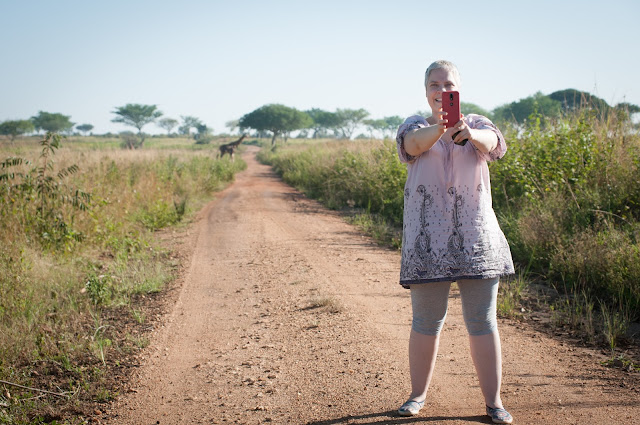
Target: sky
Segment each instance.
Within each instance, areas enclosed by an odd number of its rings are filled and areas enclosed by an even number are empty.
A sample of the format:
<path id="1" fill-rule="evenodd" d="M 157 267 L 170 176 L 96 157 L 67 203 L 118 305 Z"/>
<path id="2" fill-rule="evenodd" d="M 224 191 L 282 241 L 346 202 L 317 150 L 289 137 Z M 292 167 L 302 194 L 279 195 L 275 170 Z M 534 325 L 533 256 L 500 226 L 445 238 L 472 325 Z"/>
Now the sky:
<path id="1" fill-rule="evenodd" d="M 338 108 L 366 109 L 374 119 L 394 115 L 405 117 L 428 108 L 424 91 L 424 69 L 436 59 L 449 59 L 458 66 L 462 80 L 461 99 L 489 110 L 534 94 L 573 88 L 595 94 L 613 105 L 623 101 L 640 105 L 640 59 L 637 26 L 640 9 L 639 0 L 579 1 L 424 1 L 330 0 L 316 1 L 180 0 L 111 0 L 107 1 L 65 0 L 0 0 L 0 120 L 27 119 L 42 111 L 70 115 L 73 123 L 94 125 L 93 133 L 118 132 L 131 129 L 112 121 L 115 108 L 131 103 L 154 104 L 167 117 L 196 116 L 217 134 L 228 131 L 224 124 L 268 103 L 279 103 L 302 110 L 317 108 L 334 111 Z M 150 134 L 164 131 L 151 123 L 143 129 Z"/>

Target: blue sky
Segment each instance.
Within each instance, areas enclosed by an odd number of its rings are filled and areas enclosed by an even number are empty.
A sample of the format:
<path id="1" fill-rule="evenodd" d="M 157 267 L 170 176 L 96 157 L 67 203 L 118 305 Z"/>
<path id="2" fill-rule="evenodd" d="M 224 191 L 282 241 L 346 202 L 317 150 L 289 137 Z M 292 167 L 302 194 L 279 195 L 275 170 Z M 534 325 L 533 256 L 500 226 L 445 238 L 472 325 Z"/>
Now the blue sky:
<path id="1" fill-rule="evenodd" d="M 448 59 L 457 64 L 462 76 L 461 99 L 489 109 L 540 92 L 546 94 L 569 87 L 599 95 L 612 105 L 623 101 L 640 104 L 637 20 L 640 15 L 639 0 L 583 1 L 476 1 L 439 2 L 425 1 L 243 1 L 162 1 L 0 0 L 0 120 L 29 118 L 42 110 L 70 115 L 73 122 L 94 124 L 96 133 L 123 131 L 127 127 L 111 122 L 114 108 L 130 103 L 156 104 L 166 117 L 196 116 L 218 133 L 226 131 L 225 123 L 268 103 L 280 103 L 300 109 L 366 108 L 374 119 L 391 115 L 409 116 L 418 110 L 428 110 L 423 87 L 424 70 L 433 59 Z M 153 133 L 163 132 L 151 124 L 143 130 Z"/>

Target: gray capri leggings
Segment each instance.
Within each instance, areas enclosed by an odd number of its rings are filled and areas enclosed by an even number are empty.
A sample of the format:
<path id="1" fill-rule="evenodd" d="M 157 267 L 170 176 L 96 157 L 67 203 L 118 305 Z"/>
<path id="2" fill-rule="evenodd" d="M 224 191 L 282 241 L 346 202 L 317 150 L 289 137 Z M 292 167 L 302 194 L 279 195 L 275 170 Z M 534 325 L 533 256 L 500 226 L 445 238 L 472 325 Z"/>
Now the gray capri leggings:
<path id="1" fill-rule="evenodd" d="M 497 330 L 496 309 L 497 296 L 499 284 L 499 278 L 481 279 L 457 280 L 461 295 L 464 319 L 469 335 L 476 336 L 489 334 Z M 442 328 L 446 317 L 448 305 L 448 298 L 451 282 L 433 282 L 429 283 L 410 285 L 413 315 L 412 328 L 415 332 L 426 335 L 438 335 Z"/>

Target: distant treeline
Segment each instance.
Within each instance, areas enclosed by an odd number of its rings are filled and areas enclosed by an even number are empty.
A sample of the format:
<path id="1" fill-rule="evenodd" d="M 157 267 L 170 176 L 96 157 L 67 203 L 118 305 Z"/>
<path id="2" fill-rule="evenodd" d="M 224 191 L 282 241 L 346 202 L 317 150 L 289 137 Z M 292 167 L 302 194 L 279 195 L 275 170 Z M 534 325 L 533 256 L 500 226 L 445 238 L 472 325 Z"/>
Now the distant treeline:
<path id="1" fill-rule="evenodd" d="M 305 111 L 279 104 L 268 104 L 246 114 L 239 119 L 227 121 L 225 125 L 230 133 L 254 131 L 253 137 L 271 137 L 274 144 L 277 137 L 281 137 L 286 141 L 292 133 L 297 131 L 296 137 L 307 138 L 322 138 L 329 137 L 347 139 L 357 138 L 392 137 L 404 118 L 396 115 L 373 119 L 366 109 L 337 109 L 333 112 L 314 108 Z M 543 126 L 549 121 L 555 120 L 570 112 L 587 108 L 594 110 L 599 118 L 606 118 L 614 114 L 619 121 L 630 120 L 633 114 L 640 112 L 639 105 L 624 102 L 611 106 L 604 100 L 587 92 L 571 89 L 566 89 L 545 95 L 540 92 L 514 102 L 500 106 L 490 111 L 472 103 L 462 103 L 462 114 L 476 113 L 487 116 L 498 123 L 524 124 L 530 116 L 538 116 Z M 152 123 L 171 134 L 177 127 L 177 134 L 191 136 L 191 131 L 195 130 L 193 137 L 197 143 L 209 143 L 213 136 L 213 129 L 204 124 L 200 119 L 192 116 L 181 116 L 179 120 L 164 116 L 155 105 L 128 104 L 115 109 L 112 121 L 138 129 L 138 140 L 127 147 L 134 148 L 142 146 L 145 136 L 141 128 Z M 41 111 L 37 115 L 25 120 L 10 120 L 0 123 L 0 134 L 14 139 L 19 136 L 41 131 L 70 134 L 74 131 L 87 134 L 95 127 L 90 124 L 76 124 L 71 121 L 71 116 Z M 416 111 L 421 115 L 431 115 L 426 111 Z"/>

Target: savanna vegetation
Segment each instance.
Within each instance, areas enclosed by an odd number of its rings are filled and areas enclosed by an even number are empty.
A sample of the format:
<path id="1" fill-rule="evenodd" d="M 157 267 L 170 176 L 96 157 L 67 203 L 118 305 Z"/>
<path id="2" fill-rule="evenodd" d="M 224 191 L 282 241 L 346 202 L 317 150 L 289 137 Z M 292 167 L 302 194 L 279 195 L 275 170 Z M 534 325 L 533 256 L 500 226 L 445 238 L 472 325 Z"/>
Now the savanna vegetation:
<path id="1" fill-rule="evenodd" d="M 535 101 L 531 103 L 530 115 L 520 121 L 496 117 L 508 141 L 509 149 L 504 159 L 490 164 L 494 208 L 511 247 L 519 272 L 515 279 L 502 282 L 501 313 L 513 316 L 518 315 L 534 301 L 548 311 L 555 326 L 568 325 L 585 340 L 609 347 L 612 351 L 629 342 L 628 326 L 640 317 L 640 137 L 627 108 L 611 108 L 605 111 L 587 100 L 581 107 L 559 108 L 560 114 L 548 116 L 538 112 Z M 400 247 L 404 184 L 407 169 L 397 159 L 395 140 L 386 139 L 349 142 L 328 141 L 319 143 L 302 142 L 260 153 L 261 160 L 272 165 L 284 180 L 332 208 L 350 210 L 353 221 L 374 234 L 384 243 Z"/>
<path id="2" fill-rule="evenodd" d="M 65 139 L 52 132 L 45 136 L 0 142 L 0 231 L 0 380 L 4 389 L 0 397 L 0 424 L 48 423 L 84 412 L 85 402 L 106 401 L 114 396 L 114 377 L 118 377 L 123 365 L 117 364 L 147 344 L 144 329 L 152 324 L 145 304 L 174 278 L 177 261 L 160 240 L 161 230 L 184 222 L 247 165 L 242 160 L 216 159 L 216 144 L 198 145 L 190 138 L 148 138 L 144 149 L 121 149 L 122 139 L 79 137 Z M 127 322 L 135 323 L 141 331 L 135 332 L 123 325 Z"/>
<path id="3" fill-rule="evenodd" d="M 138 131 L 89 137 L 93 124 L 75 125 L 67 115 L 41 111 L 30 119 L 3 121 L 0 128 L 0 210 L 0 384 L 0 424 L 50 423 L 82 413 L 88 403 L 110 400 L 118 389 L 113 385 L 128 358 L 147 344 L 145 333 L 152 324 L 150 302 L 173 278 L 177 261 L 160 240 L 160 230 L 180 225 L 246 166 L 241 160 L 217 159 L 217 146 L 237 138 L 218 136 L 196 116 L 164 117 L 155 105 L 126 104 L 112 111 L 114 121 Z M 488 112 L 471 103 L 462 104 L 462 113 L 483 113 L 498 122 L 510 145 L 506 158 L 491 164 L 493 204 L 520 271 L 517 278 L 504 281 L 500 301 L 500 313 L 514 316 L 538 300 L 557 326 L 569 325 L 588 341 L 607 345 L 613 352 L 627 342 L 628 326 L 640 316 L 640 135 L 632 117 L 640 108 L 623 102 L 611 108 L 603 100 L 567 89 L 547 96 L 540 93 Z M 252 132 L 251 137 L 265 137 L 260 159 L 273 165 L 284 180 L 331 208 L 349 210 L 351 220 L 387 245 L 400 247 L 405 167 L 397 158 L 395 142 L 391 138 L 403 118 L 396 116 L 373 119 L 365 109 L 338 109 L 334 112 L 314 108 L 306 111 L 272 103 L 226 123 L 230 131 Z M 166 131 L 166 137 L 146 135 L 142 128 L 153 123 Z M 537 297 L 533 288 L 547 288 Z M 287 143 L 276 144 L 278 136 Z"/>

